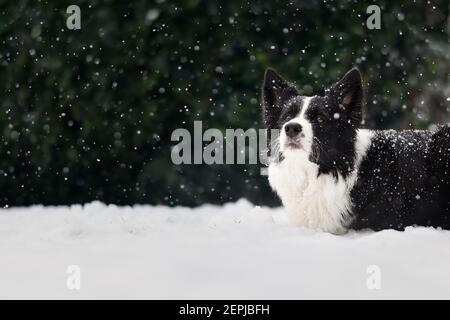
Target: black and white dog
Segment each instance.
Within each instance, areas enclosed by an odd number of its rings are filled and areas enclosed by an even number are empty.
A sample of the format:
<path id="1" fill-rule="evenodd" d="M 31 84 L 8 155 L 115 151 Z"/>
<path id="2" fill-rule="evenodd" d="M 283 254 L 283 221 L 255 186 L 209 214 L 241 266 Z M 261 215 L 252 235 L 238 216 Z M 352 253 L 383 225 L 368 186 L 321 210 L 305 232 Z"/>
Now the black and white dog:
<path id="1" fill-rule="evenodd" d="M 408 130 L 404 131 L 380 131 L 361 129 L 363 100 L 363 88 L 360 72 L 354 68 L 348 72 L 322 96 L 302 97 L 293 84 L 289 83 L 271 69 L 266 70 L 262 91 L 263 107 L 263 119 L 268 131 L 279 130 L 279 136 L 269 144 L 270 160 L 268 171 L 270 185 L 280 197 L 293 224 L 334 233 L 342 233 L 350 229 L 393 229 L 402 230 L 407 226 L 415 225 L 439 227 L 450 229 L 450 126 L 444 126 L 435 131 Z"/>

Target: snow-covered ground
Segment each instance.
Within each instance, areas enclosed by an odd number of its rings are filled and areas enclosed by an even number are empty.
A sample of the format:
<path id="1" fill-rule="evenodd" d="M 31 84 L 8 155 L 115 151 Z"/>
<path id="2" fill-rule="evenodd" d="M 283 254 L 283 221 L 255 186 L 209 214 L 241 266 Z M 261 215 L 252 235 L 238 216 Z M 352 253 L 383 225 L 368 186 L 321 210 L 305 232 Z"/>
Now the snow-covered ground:
<path id="1" fill-rule="evenodd" d="M 283 209 L 256 208 L 245 200 L 221 207 L 206 205 L 196 209 L 143 206 L 129 207 L 109 206 L 96 202 L 84 206 L 12 208 L 0 210 L 0 298 L 139 298 L 162 299 L 278 299 L 342 298 L 450 298 L 450 232 L 424 228 L 410 228 L 405 232 L 388 231 L 378 232 L 351 232 L 343 237 L 289 226 Z M 79 266 L 81 273 L 81 290 L 69 290 L 66 283 L 68 278 L 74 275 L 66 273 L 69 265 Z M 366 282 L 375 283 L 379 271 L 381 289 L 369 289 Z"/>

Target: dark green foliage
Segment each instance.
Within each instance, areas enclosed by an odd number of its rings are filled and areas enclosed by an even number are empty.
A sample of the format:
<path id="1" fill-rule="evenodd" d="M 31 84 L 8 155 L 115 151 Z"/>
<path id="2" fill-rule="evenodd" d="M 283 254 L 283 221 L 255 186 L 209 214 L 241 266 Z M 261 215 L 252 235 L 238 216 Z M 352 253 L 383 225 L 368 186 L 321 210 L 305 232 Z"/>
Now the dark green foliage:
<path id="1" fill-rule="evenodd" d="M 194 120 L 203 120 L 203 126 L 222 129 L 260 127 L 261 113 L 259 103 L 260 86 L 265 68 L 271 66 L 296 83 L 303 94 L 319 93 L 353 65 L 358 66 L 363 74 L 367 93 L 367 126 L 381 128 L 426 127 L 432 122 L 447 121 L 449 86 L 449 9 L 447 1 L 249 1 L 133 1 L 129 3 L 114 1 L 76 1 L 82 12 L 82 30 L 67 30 L 66 25 L 66 8 L 72 1 L 16 1 L 2 1 L 0 8 L 0 121 L 1 137 L 0 160 L 0 205 L 58 204 L 81 203 L 97 199 L 109 203 L 125 204 L 144 203 L 178 205 L 198 205 L 204 203 L 222 203 L 244 197 L 258 204 L 275 204 L 276 200 L 269 188 L 265 177 L 259 175 L 260 165 L 173 165 L 170 160 L 171 134 L 175 128 L 192 128 Z M 382 10 L 381 30 L 368 30 L 365 26 L 367 5 L 378 4 Z"/>

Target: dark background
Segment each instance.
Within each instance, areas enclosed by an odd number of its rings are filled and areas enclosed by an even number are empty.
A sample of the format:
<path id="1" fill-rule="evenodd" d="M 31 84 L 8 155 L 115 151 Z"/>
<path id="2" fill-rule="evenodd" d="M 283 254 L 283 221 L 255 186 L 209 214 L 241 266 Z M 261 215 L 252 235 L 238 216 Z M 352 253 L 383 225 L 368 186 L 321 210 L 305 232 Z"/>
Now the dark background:
<path id="1" fill-rule="evenodd" d="M 303 94 L 319 93 L 353 65 L 358 66 L 363 74 L 367 93 L 366 126 L 370 128 L 428 128 L 431 123 L 446 123 L 449 117 L 450 26 L 448 1 L 252 1 L 134 1 L 130 2 L 98 1 L 0 1 L 0 130 L 0 206 L 82 203 L 95 200 L 119 204 L 141 203 L 194 206 L 204 203 L 223 203 L 244 197 L 259 205 L 275 205 L 277 201 L 260 172 L 261 165 L 173 165 L 170 159 L 171 133 L 176 128 L 192 128 L 194 120 L 202 120 L 204 128 L 259 128 L 261 124 L 259 93 L 265 67 L 271 66 L 296 83 Z M 366 28 L 366 7 L 372 4 L 380 5 L 382 15 L 381 31 Z M 81 7 L 81 30 L 67 30 L 66 25 L 66 7 L 75 3 Z"/>

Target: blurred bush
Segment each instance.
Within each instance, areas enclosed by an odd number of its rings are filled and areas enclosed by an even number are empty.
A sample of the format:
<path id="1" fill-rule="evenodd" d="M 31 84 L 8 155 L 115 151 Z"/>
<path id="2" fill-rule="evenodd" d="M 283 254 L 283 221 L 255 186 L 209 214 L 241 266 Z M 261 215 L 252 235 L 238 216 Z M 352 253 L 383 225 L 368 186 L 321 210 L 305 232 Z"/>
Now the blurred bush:
<path id="1" fill-rule="evenodd" d="M 109 203 L 125 204 L 142 203 L 194 206 L 204 203 L 222 203 L 244 197 L 258 204 L 273 205 L 277 203 L 258 165 L 173 165 L 170 160 L 171 134 L 175 128 L 192 128 L 194 120 L 203 120 L 203 126 L 222 129 L 260 127 L 260 86 L 265 68 L 271 65 L 296 83 L 304 94 L 319 93 L 354 64 L 362 71 L 367 88 L 367 126 L 373 128 L 425 128 L 431 123 L 448 121 L 449 102 L 449 1 L 250 1 L 132 1 L 76 1 L 81 9 L 81 30 L 67 30 L 66 25 L 66 8 L 72 1 L 18 1 L 3 1 L 0 5 L 0 69 L 1 94 L 0 205 L 63 204 L 86 202 L 96 199 Z M 381 30 L 367 30 L 365 23 L 367 18 L 366 7 L 372 4 L 380 5 L 382 14 Z"/>

